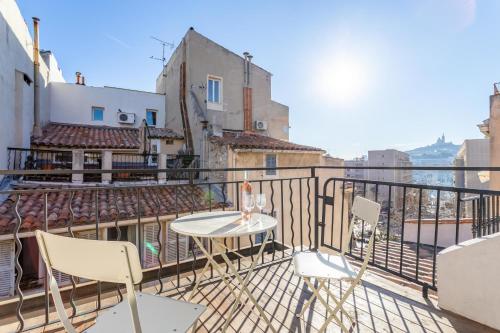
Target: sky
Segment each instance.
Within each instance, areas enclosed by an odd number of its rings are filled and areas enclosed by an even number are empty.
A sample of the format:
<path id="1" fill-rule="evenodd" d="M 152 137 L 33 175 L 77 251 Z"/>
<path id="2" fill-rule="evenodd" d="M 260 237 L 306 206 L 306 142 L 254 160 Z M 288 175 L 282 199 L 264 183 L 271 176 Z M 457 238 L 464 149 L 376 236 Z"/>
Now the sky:
<path id="1" fill-rule="evenodd" d="M 53 51 L 67 81 L 72 82 L 76 71 L 84 73 L 88 85 L 99 86 L 103 85 L 154 91 L 156 78 L 161 70 L 161 62 L 153 60 L 149 56 L 161 57 L 161 45 L 150 36 L 178 44 L 189 27 L 193 26 L 197 31 L 238 54 L 248 51 L 254 56 L 254 62 L 272 73 L 272 98 L 290 107 L 290 139 L 294 142 L 323 148 L 335 157 L 350 158 L 364 154 L 369 150 L 390 148 L 406 150 L 430 144 L 444 133 L 448 141 L 460 144 L 466 139 L 483 137 L 475 125 L 489 117 L 489 97 L 492 93 L 494 82 L 500 81 L 500 50 L 498 20 L 500 0 L 313 1 L 127 1 L 17 0 L 18 4 L 31 29 L 31 16 L 40 17 L 40 48 Z M 173 52 L 167 48 L 167 58 Z"/>

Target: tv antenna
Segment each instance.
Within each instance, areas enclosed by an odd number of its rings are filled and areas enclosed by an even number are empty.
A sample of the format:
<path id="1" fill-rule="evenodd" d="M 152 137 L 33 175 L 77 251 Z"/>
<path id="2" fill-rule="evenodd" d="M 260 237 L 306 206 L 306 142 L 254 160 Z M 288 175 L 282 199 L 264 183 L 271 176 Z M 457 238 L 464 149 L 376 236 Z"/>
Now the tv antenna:
<path id="1" fill-rule="evenodd" d="M 163 62 L 162 63 L 162 68 L 166 67 L 165 66 L 166 61 L 165 54 L 165 47 L 167 47 L 167 45 L 170 49 L 171 51 L 174 47 L 174 43 L 172 41 L 172 43 L 164 41 L 156 37 L 152 36 L 150 36 L 150 37 L 158 42 L 162 45 L 162 57 L 160 58 L 152 56 L 150 56 L 150 60 L 151 59 Z"/>

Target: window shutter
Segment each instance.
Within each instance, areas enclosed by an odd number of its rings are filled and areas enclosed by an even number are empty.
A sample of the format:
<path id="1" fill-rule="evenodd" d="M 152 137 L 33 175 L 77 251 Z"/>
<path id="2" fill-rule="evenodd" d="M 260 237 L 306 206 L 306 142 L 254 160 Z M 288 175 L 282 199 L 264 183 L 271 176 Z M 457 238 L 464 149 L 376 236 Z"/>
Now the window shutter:
<path id="1" fill-rule="evenodd" d="M 14 293 L 15 268 L 14 261 L 14 253 L 15 249 L 14 245 L 14 241 L 8 240 L 0 242 L 0 297 L 8 296 L 12 296 Z"/>
<path id="2" fill-rule="evenodd" d="M 177 258 L 177 238 L 176 235 L 178 234 L 171 229 L 169 223 L 168 227 L 167 234 L 168 241 L 167 239 L 167 262 L 176 262 Z M 183 260 L 187 259 L 188 255 L 189 247 L 189 239 L 187 236 L 179 235 L 178 240 L 179 238 L 179 260 Z"/>
<path id="3" fill-rule="evenodd" d="M 144 225 L 143 230 L 143 258 L 144 268 L 155 267 L 159 265 L 157 254 L 160 249 L 160 245 L 157 239 L 157 234 L 159 230 L 159 227 L 157 223 L 152 223 L 150 224 Z"/>
<path id="4" fill-rule="evenodd" d="M 91 231 L 87 231 L 77 232 L 75 234 L 75 238 L 92 240 L 96 240 L 96 231 L 94 230 L 89 230 Z"/>
<path id="5" fill-rule="evenodd" d="M 54 269 L 53 268 L 52 273 L 57 282 L 59 286 L 63 286 L 71 283 L 70 276 L 70 275 L 63 273 Z"/>
<path id="6" fill-rule="evenodd" d="M 96 240 L 96 230 L 94 229 L 92 230 L 77 232 L 75 232 L 75 238 L 91 240 Z M 88 279 L 83 278 L 79 277 L 75 277 L 76 282 L 79 283 L 83 283 L 89 281 Z M 70 276 L 65 274 L 63 274 L 65 279 L 67 277 L 69 283 L 70 281 Z"/>

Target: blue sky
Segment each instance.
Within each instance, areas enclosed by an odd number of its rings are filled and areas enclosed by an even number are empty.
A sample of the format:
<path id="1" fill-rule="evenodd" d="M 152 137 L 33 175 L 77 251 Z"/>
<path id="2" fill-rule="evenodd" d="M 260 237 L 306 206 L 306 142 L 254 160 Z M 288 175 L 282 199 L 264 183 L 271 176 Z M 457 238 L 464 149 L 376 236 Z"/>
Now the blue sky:
<path id="1" fill-rule="evenodd" d="M 225 1 L 103 1 L 17 0 L 29 27 L 32 15 L 41 18 L 41 47 L 54 51 L 67 81 L 73 81 L 74 71 L 83 72 L 89 85 L 106 85 L 154 91 L 156 78 L 161 69 L 161 64 L 148 58 L 161 55 L 161 47 L 150 35 L 177 44 L 190 26 L 210 38 L 239 54 L 248 49 L 254 56 L 254 62 L 273 73 L 273 99 L 290 107 L 291 141 L 326 148 L 332 155 L 347 158 L 359 155 L 370 149 L 394 148 L 404 150 L 432 143 L 444 132 L 449 140 L 460 144 L 464 139 L 482 137 L 475 125 L 488 117 L 489 101 L 493 83 L 500 80 L 500 50 L 498 20 L 500 1 L 492 0 L 326 1 L 258 1 L 247 2 Z"/>

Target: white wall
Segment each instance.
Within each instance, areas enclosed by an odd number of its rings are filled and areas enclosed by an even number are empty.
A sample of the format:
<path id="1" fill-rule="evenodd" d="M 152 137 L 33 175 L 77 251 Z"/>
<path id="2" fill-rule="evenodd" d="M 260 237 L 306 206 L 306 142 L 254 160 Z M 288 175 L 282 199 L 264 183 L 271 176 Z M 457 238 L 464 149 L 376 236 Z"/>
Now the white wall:
<path id="1" fill-rule="evenodd" d="M 445 223 L 439 223 L 438 228 L 438 238 L 437 247 L 448 247 L 455 244 L 456 226 L 453 220 L 440 220 Z M 423 244 L 434 245 L 434 240 L 435 224 L 433 220 L 422 219 L 420 234 L 420 242 Z M 418 225 L 417 221 L 406 221 L 405 224 L 404 237 L 404 241 L 413 242 L 417 243 L 418 229 Z M 466 240 L 472 239 L 472 221 L 469 219 L 463 219 L 459 225 L 459 242 L 462 242 Z"/>
<path id="2" fill-rule="evenodd" d="M 33 81 L 33 39 L 17 5 L 14 0 L 1 0 L 0 5 L 0 117 L 2 126 L 0 132 L 0 169 L 6 169 L 8 165 L 7 147 L 29 147 L 33 124 L 34 102 L 34 83 L 28 84 L 24 81 L 25 75 Z M 42 126 L 49 118 L 49 97 L 48 82 L 52 80 L 64 81 L 62 73 L 58 67 L 56 59 L 49 51 L 40 58 L 40 73 L 39 77 L 40 97 L 40 113 Z M 40 22 L 40 33 L 43 37 L 43 22 Z"/>
<path id="3" fill-rule="evenodd" d="M 157 116 L 157 127 L 163 127 L 165 114 L 165 96 L 160 94 L 110 87 L 95 87 L 79 85 L 70 83 L 50 82 L 50 121 L 53 122 L 96 125 L 119 126 L 133 126 L 120 124 L 117 119 L 118 108 L 127 113 L 135 113 L 136 117 L 136 121 L 134 127 L 140 126 L 142 119 L 145 119 L 147 109 L 153 109 L 158 111 Z M 92 106 L 104 107 L 104 121 L 92 121 Z"/>
<path id="4" fill-rule="evenodd" d="M 0 117 L 2 126 L 0 132 L 0 169 L 7 169 L 7 147 L 14 146 L 28 146 L 33 117 L 33 83 L 29 85 L 25 83 L 23 78 L 25 73 L 33 81 L 32 47 L 33 43 L 27 27 L 14 0 L 0 1 Z"/>
<path id="5" fill-rule="evenodd" d="M 499 314 L 500 304 L 500 291 L 499 284 L 500 268 L 498 257 L 500 250 L 500 232 L 486 237 L 473 239 L 448 248 L 439 253 L 437 260 L 437 273 L 438 303 L 439 307 L 496 329 L 500 329 L 500 318 Z"/>

